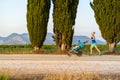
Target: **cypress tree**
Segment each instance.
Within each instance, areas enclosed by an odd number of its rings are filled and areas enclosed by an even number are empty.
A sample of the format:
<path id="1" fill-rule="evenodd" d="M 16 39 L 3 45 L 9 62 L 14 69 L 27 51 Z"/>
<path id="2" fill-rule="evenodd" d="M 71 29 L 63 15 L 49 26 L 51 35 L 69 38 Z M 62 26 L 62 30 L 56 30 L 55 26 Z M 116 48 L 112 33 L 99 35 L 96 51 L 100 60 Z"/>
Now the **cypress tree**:
<path id="1" fill-rule="evenodd" d="M 109 50 L 110 52 L 114 52 L 115 50 L 116 45 L 120 40 L 120 15 L 119 17 L 120 13 L 120 0 L 92 0 L 94 1 L 90 3 L 91 6 L 94 11 L 95 15 L 95 17 L 96 21 L 99 26 L 102 36 L 107 42 L 109 46 Z"/>
<path id="2" fill-rule="evenodd" d="M 43 44 L 44 41 L 47 33 L 47 25 L 49 17 L 50 2 L 50 0 L 28 0 L 27 9 L 27 27 L 31 43 L 35 51 L 39 50 Z"/>
<path id="3" fill-rule="evenodd" d="M 71 47 L 72 39 L 74 31 L 73 26 L 75 24 L 75 20 L 76 16 L 77 8 L 79 1 L 80 0 L 53 0 L 54 7 L 53 12 L 53 18 L 54 26 L 54 30 L 53 30 L 55 34 L 54 37 L 56 43 L 59 48 L 63 51 L 69 49 Z"/>

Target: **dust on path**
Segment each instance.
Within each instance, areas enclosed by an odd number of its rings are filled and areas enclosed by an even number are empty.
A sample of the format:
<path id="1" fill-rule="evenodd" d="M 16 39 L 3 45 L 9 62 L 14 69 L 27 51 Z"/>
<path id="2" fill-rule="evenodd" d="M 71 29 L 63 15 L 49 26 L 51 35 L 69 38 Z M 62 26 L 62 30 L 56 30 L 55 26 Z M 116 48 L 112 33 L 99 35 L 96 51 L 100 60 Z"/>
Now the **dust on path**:
<path id="1" fill-rule="evenodd" d="M 8 72 L 6 73 L 14 75 L 19 74 L 37 74 L 49 72 L 61 72 L 68 71 L 73 73 L 88 72 L 97 72 L 101 74 L 120 74 L 120 56 L 83 56 L 79 57 L 74 55 L 71 57 L 70 57 L 66 55 L 35 55 L 31 54 L 23 55 L 20 54 L 16 55 L 0 55 L 0 72 Z"/>
<path id="2" fill-rule="evenodd" d="M 82 61 L 120 61 L 120 56 L 109 56 L 105 55 L 99 56 L 100 55 L 94 56 L 81 56 L 79 57 L 75 55 L 73 55 L 70 57 L 67 55 L 47 55 L 33 54 L 16 54 L 8 55 L 0 54 L 0 60 L 32 60 L 47 61 L 69 61 L 70 60 L 75 61 L 73 60 Z"/>

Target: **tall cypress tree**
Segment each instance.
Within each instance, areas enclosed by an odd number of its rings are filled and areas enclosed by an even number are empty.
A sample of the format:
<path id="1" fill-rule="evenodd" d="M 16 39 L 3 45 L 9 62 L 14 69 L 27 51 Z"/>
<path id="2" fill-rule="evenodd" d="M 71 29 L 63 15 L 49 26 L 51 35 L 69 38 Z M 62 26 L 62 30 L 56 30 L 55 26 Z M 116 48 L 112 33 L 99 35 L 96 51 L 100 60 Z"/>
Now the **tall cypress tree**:
<path id="1" fill-rule="evenodd" d="M 29 34 L 30 40 L 32 44 L 32 47 L 33 45 L 35 51 L 39 50 L 43 44 L 44 41 L 47 33 L 47 26 L 49 15 L 50 4 L 50 0 L 28 0 L 27 9 L 27 26 Z"/>
<path id="2" fill-rule="evenodd" d="M 99 26 L 101 33 L 103 37 L 107 42 L 109 46 L 109 50 L 110 52 L 114 52 L 115 50 L 116 45 L 120 40 L 120 0 L 92 0 L 94 1 L 90 3 L 91 6 L 94 11 L 95 15 L 95 17 L 96 21 Z"/>
<path id="3" fill-rule="evenodd" d="M 75 24 L 75 20 L 76 16 L 77 8 L 79 1 L 80 0 L 53 0 L 54 7 L 53 14 L 54 30 L 55 35 L 54 38 L 56 42 L 56 43 L 61 50 L 63 51 L 69 49 L 71 47 L 72 39 L 74 31 L 73 26 Z"/>

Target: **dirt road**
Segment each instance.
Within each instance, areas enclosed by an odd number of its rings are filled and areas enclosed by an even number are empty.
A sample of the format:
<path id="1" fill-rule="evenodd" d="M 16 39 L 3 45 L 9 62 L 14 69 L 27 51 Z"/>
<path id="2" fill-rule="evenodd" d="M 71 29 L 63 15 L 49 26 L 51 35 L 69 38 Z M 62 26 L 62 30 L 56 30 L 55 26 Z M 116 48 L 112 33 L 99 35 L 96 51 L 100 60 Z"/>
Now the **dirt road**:
<path id="1" fill-rule="evenodd" d="M 0 72 L 7 72 L 9 74 L 14 74 L 12 75 L 21 74 L 36 74 L 45 73 L 49 71 L 50 72 L 61 72 L 68 71 L 73 73 L 80 72 L 97 72 L 101 74 L 120 74 L 120 56 L 83 56 L 79 57 L 74 55 L 70 57 L 66 55 L 33 55 L 27 54 L 25 55 L 20 54 L 16 55 L 0 55 Z"/>
<path id="2" fill-rule="evenodd" d="M 81 56 L 79 57 L 75 55 L 73 55 L 70 57 L 67 55 L 47 55 L 33 54 L 16 54 L 8 55 L 0 54 L 0 60 L 31 60 L 36 61 L 34 60 L 43 61 L 120 61 L 120 56 L 104 56 L 106 55 L 101 56 L 97 55 L 98 56 Z"/>

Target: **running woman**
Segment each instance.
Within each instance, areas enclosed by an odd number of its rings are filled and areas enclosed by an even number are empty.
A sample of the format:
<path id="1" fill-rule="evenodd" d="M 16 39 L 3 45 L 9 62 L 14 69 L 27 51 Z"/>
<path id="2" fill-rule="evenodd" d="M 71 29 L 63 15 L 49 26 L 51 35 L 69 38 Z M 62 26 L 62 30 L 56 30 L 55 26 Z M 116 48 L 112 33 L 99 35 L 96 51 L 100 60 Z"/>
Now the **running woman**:
<path id="1" fill-rule="evenodd" d="M 92 55 L 92 50 L 95 46 L 95 48 L 99 53 L 100 57 L 101 56 L 101 52 L 97 46 L 97 44 L 95 38 L 95 32 L 92 32 L 91 35 L 91 41 L 92 43 L 90 47 L 90 55 Z"/>

